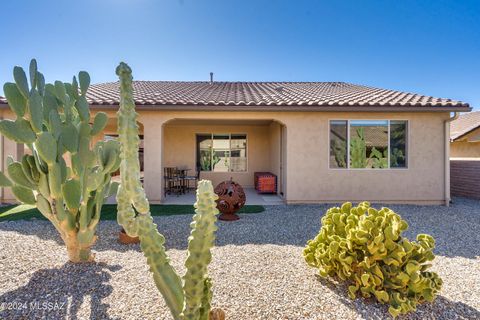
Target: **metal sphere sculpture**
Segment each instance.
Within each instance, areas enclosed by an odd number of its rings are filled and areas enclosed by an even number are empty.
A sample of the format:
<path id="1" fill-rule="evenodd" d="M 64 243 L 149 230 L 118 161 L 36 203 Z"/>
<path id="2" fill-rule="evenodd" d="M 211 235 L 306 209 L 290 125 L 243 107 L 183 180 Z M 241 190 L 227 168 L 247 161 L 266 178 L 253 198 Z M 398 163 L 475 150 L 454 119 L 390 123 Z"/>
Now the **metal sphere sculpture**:
<path id="1" fill-rule="evenodd" d="M 237 183 L 230 179 L 230 180 L 222 182 L 215 187 L 214 191 L 218 196 L 217 203 L 217 207 L 221 214 L 219 217 L 220 220 L 231 221 L 239 219 L 239 216 L 235 214 L 245 205 L 246 200 L 246 196 L 244 191 L 241 185 Z"/>

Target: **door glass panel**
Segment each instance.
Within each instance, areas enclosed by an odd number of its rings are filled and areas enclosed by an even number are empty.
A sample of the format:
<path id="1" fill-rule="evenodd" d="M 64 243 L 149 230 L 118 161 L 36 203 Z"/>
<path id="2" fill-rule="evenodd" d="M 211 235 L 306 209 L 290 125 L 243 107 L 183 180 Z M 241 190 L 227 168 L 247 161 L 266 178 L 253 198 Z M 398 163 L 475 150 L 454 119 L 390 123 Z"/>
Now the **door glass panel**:
<path id="1" fill-rule="evenodd" d="M 230 153 L 229 149 L 230 147 L 230 135 L 213 135 L 213 150 L 211 166 L 212 167 L 212 171 L 217 172 L 228 172 L 230 165 Z"/>
<path id="2" fill-rule="evenodd" d="M 201 171 L 211 171 L 212 149 L 212 138 L 211 134 L 197 134 L 197 168 L 200 168 Z"/>
<path id="3" fill-rule="evenodd" d="M 247 140 L 246 135 L 234 134 L 231 135 L 230 148 L 231 152 L 230 157 L 231 155 L 230 162 L 230 171 L 237 172 L 243 172 L 247 171 Z"/>

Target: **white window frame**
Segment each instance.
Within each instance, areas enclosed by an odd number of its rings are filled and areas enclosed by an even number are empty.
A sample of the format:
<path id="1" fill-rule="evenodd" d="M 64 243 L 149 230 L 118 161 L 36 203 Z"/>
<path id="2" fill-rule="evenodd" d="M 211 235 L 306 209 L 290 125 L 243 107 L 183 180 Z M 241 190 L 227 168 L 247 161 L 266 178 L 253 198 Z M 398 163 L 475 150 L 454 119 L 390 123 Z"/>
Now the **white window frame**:
<path id="1" fill-rule="evenodd" d="M 235 173 L 247 173 L 248 171 L 249 155 L 248 138 L 248 134 L 246 133 L 195 133 L 195 162 L 197 162 L 197 147 L 198 149 L 196 137 L 199 135 L 209 135 L 211 136 L 212 146 L 213 148 L 213 136 L 218 135 L 230 136 L 229 137 L 229 170 L 225 172 L 220 172 L 211 170 L 207 171 L 205 171 L 200 168 L 200 172 L 219 174 L 223 174 L 228 172 Z M 230 167 L 232 155 L 231 157 L 231 139 L 232 135 L 245 135 L 246 145 L 246 151 L 245 155 L 246 159 L 246 166 L 245 171 L 231 171 L 231 167 Z M 213 153 L 212 152 L 211 157 L 213 157 Z"/>
<path id="2" fill-rule="evenodd" d="M 406 119 L 328 119 L 328 162 L 327 160 L 328 169 L 333 170 L 373 170 L 378 170 L 382 171 L 389 170 L 408 170 L 410 166 L 410 121 Z M 388 131 L 388 157 L 387 155 L 388 167 L 386 168 L 350 168 L 350 123 L 353 121 L 387 121 Z M 331 155 L 330 157 L 331 129 L 331 121 L 347 121 L 347 168 L 334 168 L 330 167 Z M 406 167 L 390 167 L 390 121 L 405 121 L 407 130 L 406 145 Z"/>

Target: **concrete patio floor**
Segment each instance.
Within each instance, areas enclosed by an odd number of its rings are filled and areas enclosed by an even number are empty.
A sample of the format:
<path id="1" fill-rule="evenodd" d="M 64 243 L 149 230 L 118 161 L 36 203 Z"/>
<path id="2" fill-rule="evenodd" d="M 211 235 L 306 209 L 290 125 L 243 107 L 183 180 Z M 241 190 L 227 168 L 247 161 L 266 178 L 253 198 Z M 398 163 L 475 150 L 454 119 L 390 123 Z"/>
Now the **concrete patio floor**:
<path id="1" fill-rule="evenodd" d="M 254 188 L 245 188 L 244 190 L 247 198 L 246 203 L 248 205 L 280 205 L 284 204 L 283 200 L 279 195 L 273 194 L 258 194 Z M 191 190 L 188 194 L 177 195 L 173 194 L 171 195 L 167 195 L 165 199 L 161 204 L 191 204 L 193 205 L 196 200 L 195 191 Z"/>

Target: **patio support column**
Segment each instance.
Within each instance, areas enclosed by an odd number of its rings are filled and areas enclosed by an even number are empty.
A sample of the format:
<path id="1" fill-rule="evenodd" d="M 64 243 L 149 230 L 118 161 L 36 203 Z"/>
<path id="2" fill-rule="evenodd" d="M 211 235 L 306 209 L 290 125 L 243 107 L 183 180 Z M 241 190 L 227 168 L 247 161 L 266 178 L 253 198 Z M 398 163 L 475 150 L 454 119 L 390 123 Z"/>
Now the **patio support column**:
<path id="1" fill-rule="evenodd" d="M 164 119 L 157 116 L 150 116 L 146 115 L 138 120 L 142 121 L 144 132 L 144 186 L 148 200 L 152 203 L 160 203 L 163 199 L 163 167 L 162 163 L 163 141 L 163 125 L 166 121 Z"/>
<path id="2" fill-rule="evenodd" d="M 4 136 L 0 136 L 0 149 L 2 154 L 0 159 L 2 172 L 7 173 L 7 160 L 8 156 L 12 156 L 13 159 L 17 161 L 20 160 L 23 155 L 24 151 L 24 145 L 20 144 L 8 139 Z M 18 202 L 13 195 L 10 188 L 1 188 L 1 198 L 2 202 Z"/>

